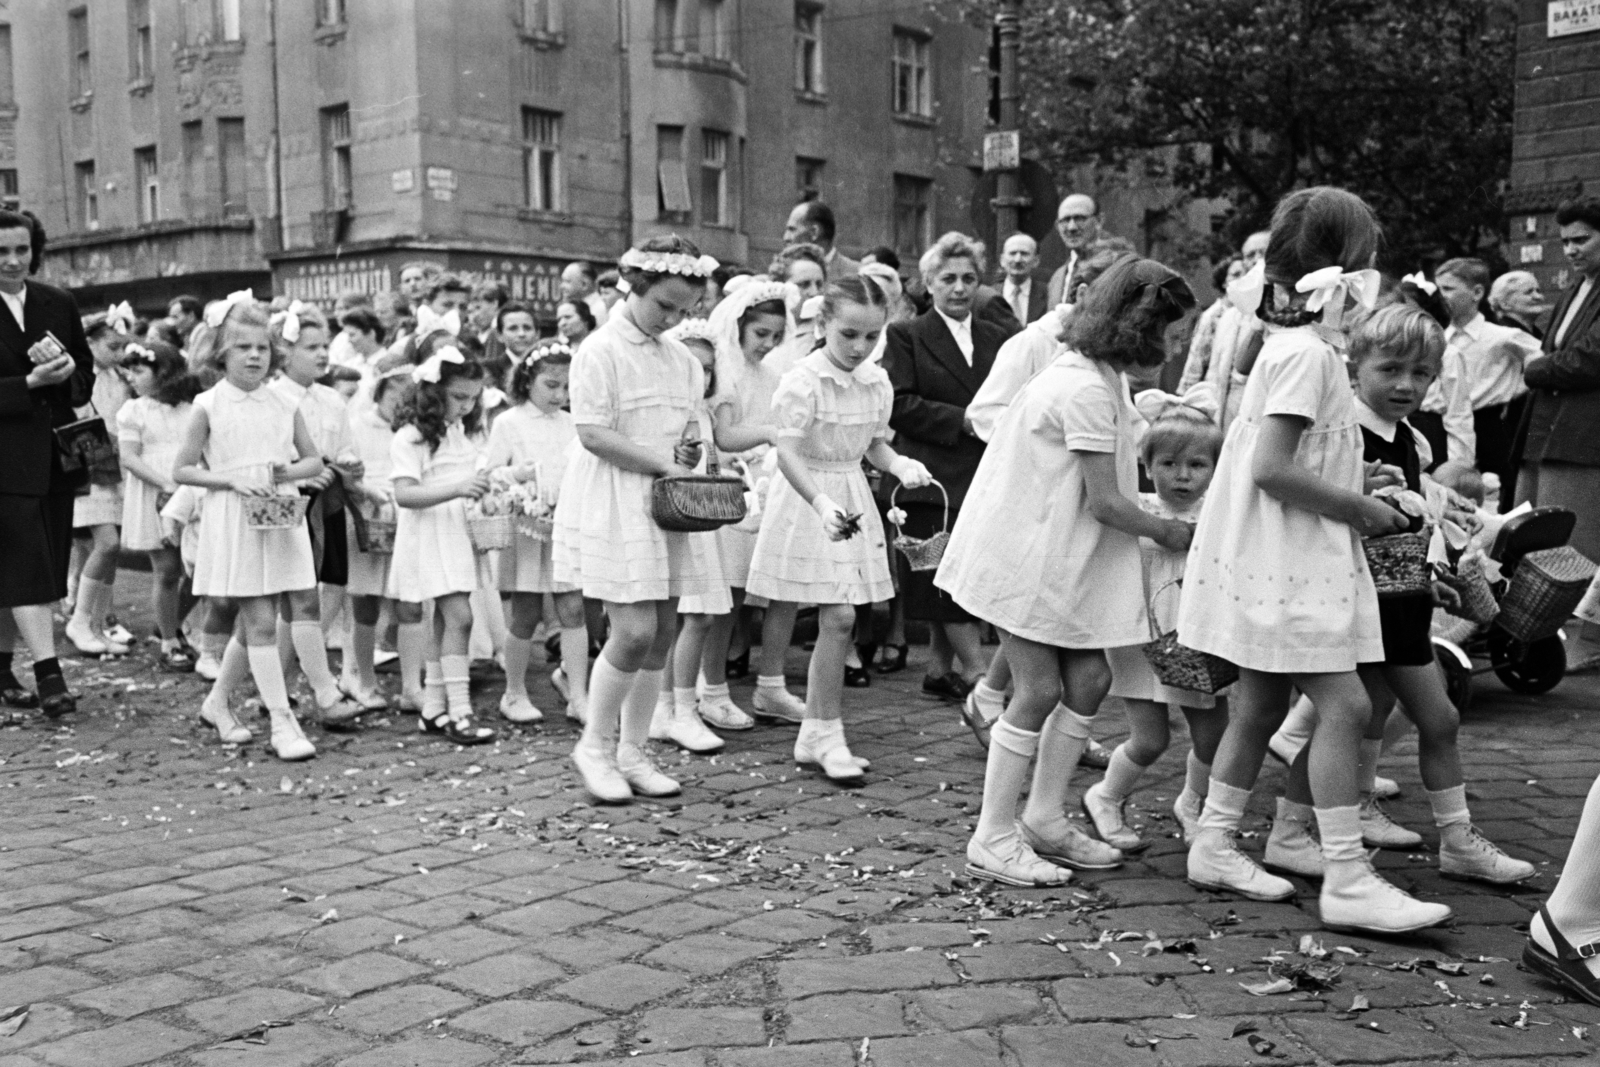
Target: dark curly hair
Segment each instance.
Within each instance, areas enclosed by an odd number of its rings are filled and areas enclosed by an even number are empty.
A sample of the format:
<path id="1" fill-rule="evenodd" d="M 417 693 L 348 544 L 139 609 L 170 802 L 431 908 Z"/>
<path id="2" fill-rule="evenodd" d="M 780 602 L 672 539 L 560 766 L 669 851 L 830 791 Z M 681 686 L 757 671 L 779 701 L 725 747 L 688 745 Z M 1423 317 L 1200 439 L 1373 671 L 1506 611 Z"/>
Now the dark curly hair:
<path id="1" fill-rule="evenodd" d="M 519 404 L 527 401 L 530 397 L 533 380 L 546 369 L 561 366 L 571 366 L 572 355 L 565 341 L 558 338 L 540 340 L 522 361 L 518 362 L 510 376 L 507 392 L 512 401 Z"/>
<path id="2" fill-rule="evenodd" d="M 462 363 L 442 362 L 439 382 L 418 382 L 410 394 L 401 404 L 392 425 L 396 431 L 408 425 L 415 425 L 431 453 L 437 449 L 447 433 L 446 406 L 448 385 L 457 380 L 484 382 L 490 378 L 487 371 L 478 360 L 467 357 Z M 434 333 L 417 346 L 418 366 L 443 348 L 457 347 L 455 338 L 443 333 Z M 462 420 L 463 429 L 470 435 L 478 433 L 482 426 L 483 414 L 481 401 L 475 404 Z"/>
<path id="3" fill-rule="evenodd" d="M 1089 359 L 1123 369 L 1130 366 L 1156 367 L 1166 360 L 1165 329 L 1195 306 L 1195 298 L 1184 278 L 1158 262 L 1126 252 L 1098 277 L 1077 304 L 1066 329 L 1066 343 Z"/>
<path id="4" fill-rule="evenodd" d="M 47 241 L 46 233 L 41 222 L 31 211 L 23 210 L 0 209 L 0 229 L 22 228 L 29 232 L 31 254 L 28 270 L 30 275 L 38 272 Z"/>
<path id="5" fill-rule="evenodd" d="M 127 369 L 137 366 L 149 366 L 152 370 L 156 385 L 149 396 L 161 404 L 174 407 L 192 401 L 200 390 L 200 381 L 189 371 L 186 359 L 177 348 L 158 339 L 148 338 L 142 341 L 131 341 L 125 346 L 117 366 Z"/>

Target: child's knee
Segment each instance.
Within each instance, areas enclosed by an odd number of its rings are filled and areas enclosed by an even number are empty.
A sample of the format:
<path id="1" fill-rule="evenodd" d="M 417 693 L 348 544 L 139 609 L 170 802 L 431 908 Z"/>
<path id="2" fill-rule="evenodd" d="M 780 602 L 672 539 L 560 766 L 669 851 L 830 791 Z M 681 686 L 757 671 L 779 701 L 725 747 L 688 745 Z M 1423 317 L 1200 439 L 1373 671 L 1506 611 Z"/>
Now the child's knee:
<path id="1" fill-rule="evenodd" d="M 373 596 L 352 596 L 351 601 L 351 609 L 354 620 L 359 624 L 365 626 L 377 626 L 381 613 L 381 603 L 380 598 Z"/>
<path id="2" fill-rule="evenodd" d="M 472 621 L 472 615 L 469 597 L 465 594 L 452 594 L 441 598 L 436 601 L 437 608 L 444 620 L 447 627 L 457 630 L 470 629 Z"/>
<path id="3" fill-rule="evenodd" d="M 393 613 L 397 624 L 406 625 L 413 625 L 421 623 L 423 614 L 421 603 L 396 601 Z"/>
<path id="4" fill-rule="evenodd" d="M 570 629 L 585 626 L 585 613 L 581 594 L 571 593 L 569 594 L 557 594 L 555 598 L 555 607 L 558 620 L 562 628 Z"/>
<path id="5" fill-rule="evenodd" d="M 817 615 L 819 638 L 824 634 L 833 639 L 847 639 L 854 626 L 856 617 L 854 608 L 848 605 L 824 605 L 819 607 Z"/>

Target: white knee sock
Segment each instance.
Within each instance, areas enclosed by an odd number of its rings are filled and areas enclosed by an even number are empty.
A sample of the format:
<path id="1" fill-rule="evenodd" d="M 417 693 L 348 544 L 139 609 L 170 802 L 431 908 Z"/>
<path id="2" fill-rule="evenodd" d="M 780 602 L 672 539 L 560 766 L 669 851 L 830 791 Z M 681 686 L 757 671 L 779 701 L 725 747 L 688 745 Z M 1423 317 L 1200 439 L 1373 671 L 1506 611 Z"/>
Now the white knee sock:
<path id="1" fill-rule="evenodd" d="M 468 718 L 471 714 L 469 669 L 470 665 L 470 657 L 463 655 L 441 655 L 440 660 L 441 679 L 445 692 L 447 708 L 452 718 L 458 720 Z"/>
<path id="2" fill-rule="evenodd" d="M 508 632 L 504 644 L 503 655 L 506 678 L 506 695 L 526 695 L 526 676 L 532 648 L 532 640 L 520 638 Z"/>
<path id="3" fill-rule="evenodd" d="M 1186 778 L 1184 792 L 1198 800 L 1203 800 L 1208 793 L 1211 766 L 1201 761 L 1192 748 L 1186 756 Z"/>
<path id="4" fill-rule="evenodd" d="M 994 724 L 991 730 L 984 782 L 982 806 L 974 837 L 981 842 L 989 843 L 1015 832 L 1017 802 L 1029 781 L 1030 765 L 1039 749 L 1041 734 L 1022 730 L 1001 719 Z"/>
<path id="5" fill-rule="evenodd" d="M 560 646 L 562 670 L 567 680 L 572 701 L 581 705 L 587 701 L 589 666 L 587 629 L 582 626 L 562 628 L 560 632 Z"/>
<path id="6" fill-rule="evenodd" d="M 311 687 L 319 706 L 327 707 L 337 702 L 342 696 L 329 666 L 320 622 L 299 619 L 290 625 L 290 637 L 302 671 Z"/>
<path id="7" fill-rule="evenodd" d="M 1092 717 L 1082 716 L 1061 704 L 1046 720 L 1041 730 L 1029 796 L 1022 819 L 1034 830 L 1042 832 L 1048 827 L 1065 820 L 1066 801 L 1072 778 L 1079 760 L 1087 746 Z"/>
<path id="8" fill-rule="evenodd" d="M 248 664 L 263 703 L 271 712 L 280 713 L 289 711 L 288 695 L 277 650 L 274 646 L 260 645 L 247 647 Z"/>
<path id="9" fill-rule="evenodd" d="M 1199 820 L 1200 828 L 1230 832 L 1236 831 L 1241 823 L 1251 790 L 1234 787 L 1213 777 L 1210 781 L 1204 805 Z"/>
<path id="10" fill-rule="evenodd" d="M 603 653 L 596 660 L 590 677 L 588 716 L 580 743 L 597 752 L 614 752 L 618 738 L 623 704 L 633 688 L 636 672 L 624 672 L 612 665 Z"/>
<path id="11" fill-rule="evenodd" d="M 447 698 L 441 663 L 437 660 L 427 660 L 424 665 L 424 678 L 422 700 L 422 717 L 428 720 L 436 720 L 447 711 Z"/>
<path id="12" fill-rule="evenodd" d="M 1102 791 L 1109 799 L 1120 800 L 1126 799 L 1132 792 L 1146 768 L 1134 762 L 1126 753 L 1127 744 L 1119 744 L 1113 752 L 1101 786 Z"/>
<path id="13" fill-rule="evenodd" d="M 1302 694 L 1296 700 L 1275 736 L 1276 740 L 1293 748 L 1297 751 L 1308 743 L 1317 721 L 1315 707 L 1309 698 Z"/>
<path id="14" fill-rule="evenodd" d="M 980 679 L 974 688 L 974 703 L 986 722 L 993 723 L 1003 714 L 1005 706 L 1005 695 L 1003 691 L 990 687 L 986 677 Z"/>
<path id="15" fill-rule="evenodd" d="M 1323 856 L 1331 875 L 1334 864 L 1366 861 L 1366 854 L 1362 839 L 1359 806 L 1354 805 L 1346 807 L 1316 808 L 1315 814 Z"/>
<path id="16" fill-rule="evenodd" d="M 632 685 L 622 704 L 620 720 L 620 742 L 625 745 L 631 744 L 643 747 L 648 739 L 648 731 L 658 698 L 662 695 L 664 669 L 642 669 L 634 673 Z"/>
<path id="17" fill-rule="evenodd" d="M 252 670 L 252 663 L 248 656 L 246 648 L 236 636 L 229 640 L 221 656 L 219 673 L 214 682 L 208 699 L 227 700 L 234 689 L 243 682 Z"/>

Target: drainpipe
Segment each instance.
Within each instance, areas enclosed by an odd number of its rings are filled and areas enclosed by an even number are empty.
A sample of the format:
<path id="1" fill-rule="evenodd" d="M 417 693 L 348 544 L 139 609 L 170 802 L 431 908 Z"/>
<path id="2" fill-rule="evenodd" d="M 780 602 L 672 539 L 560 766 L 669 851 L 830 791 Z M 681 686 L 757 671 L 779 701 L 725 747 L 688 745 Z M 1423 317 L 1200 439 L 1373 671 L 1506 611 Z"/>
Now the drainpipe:
<path id="1" fill-rule="evenodd" d="M 629 6 L 632 0 L 617 0 L 619 62 L 620 74 L 619 93 L 622 155 L 623 159 L 624 193 L 622 218 L 623 230 L 623 251 L 634 242 L 633 167 L 631 84 L 630 17 Z"/>
<path id="2" fill-rule="evenodd" d="M 282 166 L 283 161 L 280 131 L 279 70 L 277 31 L 277 0 L 267 0 L 268 42 L 271 66 L 272 112 L 268 163 L 270 168 L 270 192 L 273 216 L 276 220 L 278 228 L 278 247 L 280 251 L 287 249 L 287 224 L 285 212 Z"/>

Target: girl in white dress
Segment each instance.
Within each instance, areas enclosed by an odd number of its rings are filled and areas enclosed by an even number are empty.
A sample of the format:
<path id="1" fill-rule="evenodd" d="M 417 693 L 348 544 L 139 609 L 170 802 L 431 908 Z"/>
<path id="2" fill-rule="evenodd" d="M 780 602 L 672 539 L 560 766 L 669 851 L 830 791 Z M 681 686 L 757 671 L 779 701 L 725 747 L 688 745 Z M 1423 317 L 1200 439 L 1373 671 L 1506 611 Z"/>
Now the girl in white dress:
<path id="1" fill-rule="evenodd" d="M 196 356 L 222 379 L 196 398 L 175 465 L 174 481 L 207 489 L 200 514 L 193 586 L 196 595 L 211 598 L 211 611 L 221 619 L 217 629 L 241 624 L 223 655 L 221 671 L 200 712 L 226 744 L 250 741 L 251 733 L 232 716 L 228 696 L 249 670 L 271 718 L 271 745 L 281 760 L 301 760 L 316 755 L 290 707 L 277 645 L 277 597 L 284 592 L 315 588 L 316 577 L 304 523 L 284 529 L 251 529 L 246 522 L 244 497 L 275 495 L 280 484 L 315 476 L 323 469 L 320 456 L 296 405 L 264 385 L 275 366 L 266 313 L 248 299 L 230 300 L 211 334 L 210 350 Z"/>
<path id="2" fill-rule="evenodd" d="M 1408 517 L 1367 493 L 1363 441 L 1342 349 L 1347 303 L 1373 304 L 1378 277 L 1370 269 L 1381 235 L 1370 208 L 1352 193 L 1320 186 L 1287 195 L 1274 212 L 1266 258 L 1229 295 L 1266 323 L 1266 337 L 1226 440 L 1190 555 L 1177 627 L 1182 644 L 1232 660 L 1242 671 L 1187 864 L 1190 882 L 1263 900 L 1284 900 L 1295 893 L 1293 882 L 1269 874 L 1239 850 L 1234 838 L 1270 738 L 1287 711 L 1292 686 L 1314 700 L 1320 720 L 1311 741 L 1309 771 L 1326 868 L 1319 901 L 1324 925 L 1396 932 L 1430 926 L 1450 916 L 1449 907 L 1418 902 L 1376 874 L 1362 845 L 1358 776 L 1361 742 L 1372 709 L 1356 666 L 1385 659 L 1377 599 L 1360 538 L 1405 530 Z"/>
<path id="3" fill-rule="evenodd" d="M 526 678 L 534 632 L 543 615 L 545 594 L 552 594 L 559 629 L 562 666 L 556 681 L 565 686 L 572 708 L 569 715 L 581 721 L 587 697 L 588 640 L 581 592 L 574 586 L 555 582 L 549 537 L 538 539 L 517 533 L 510 548 L 500 554 L 498 580 L 500 595 L 508 607 L 508 634 L 505 647 L 506 690 L 500 701 L 500 713 L 511 722 L 538 722 L 543 716 L 527 697 Z M 569 452 L 578 435 L 571 415 L 563 409 L 567 402 L 572 351 L 563 339 L 547 339 L 520 353 L 512 349 L 513 365 L 507 391 L 513 407 L 497 419 L 489 432 L 487 468 L 511 467 L 518 481 L 534 485 L 545 504 L 555 504 Z"/>
<path id="4" fill-rule="evenodd" d="M 1108 695 L 1123 698 L 1131 736 L 1111 753 L 1104 779 L 1084 792 L 1084 806 L 1102 840 L 1125 853 L 1140 850 L 1149 844 L 1125 824 L 1122 807 L 1144 772 L 1166 751 L 1169 743 L 1169 705 L 1177 703 L 1187 722 L 1192 746 L 1187 758 L 1186 783 L 1172 809 L 1187 837 L 1193 833 L 1209 780 L 1210 764 L 1228 719 L 1225 699 L 1205 693 L 1169 688 L 1158 680 L 1140 644 L 1106 650 L 1114 679 Z M 1139 445 L 1140 460 L 1155 485 L 1155 493 L 1140 493 L 1139 504 L 1149 514 L 1190 524 L 1196 521 L 1222 445 L 1215 389 L 1209 382 L 1199 382 L 1180 397 L 1150 389 L 1137 396 L 1135 406 L 1148 424 Z M 1146 602 L 1154 610 L 1154 631 L 1165 634 L 1175 627 L 1179 597 L 1188 552 L 1171 550 L 1146 537 L 1140 539 Z"/>
<path id="5" fill-rule="evenodd" d="M 784 375 L 772 400 L 781 478 L 772 483 L 750 566 L 749 593 L 778 601 L 817 604 L 819 630 L 808 673 L 806 712 L 793 750 L 797 762 L 819 765 L 830 780 L 859 781 L 867 765 L 851 754 L 844 734 L 841 705 L 845 659 L 855 621 L 854 606 L 891 599 L 893 592 L 883 527 L 861 465 L 863 457 L 912 488 L 932 481 L 923 463 L 898 454 L 886 443 L 894 390 L 882 365 L 868 360 L 887 322 L 887 301 L 875 282 L 848 277 L 828 285 L 817 322 L 823 342 Z"/>
<path id="6" fill-rule="evenodd" d="M 1088 742 L 1090 725 L 1113 680 L 1104 650 L 1149 640 L 1139 538 L 1147 537 L 1174 553 L 1188 547 L 1190 525 L 1149 514 L 1138 506 L 1136 445 L 1142 421 L 1133 407 L 1122 372 L 1125 368 L 1159 366 L 1164 360 L 1163 333 L 1194 301 L 1183 279 L 1158 263 L 1129 256 L 1108 269 L 1075 307 L 1063 354 L 1028 382 L 997 422 L 935 579 L 964 609 L 998 627 L 1015 682 L 1015 696 L 990 732 L 982 812 L 966 851 L 971 875 L 1012 885 L 1060 885 L 1070 878 L 1064 867 L 1104 869 L 1120 865 L 1122 853 L 1070 824 L 1065 813 L 1072 774 Z M 1025 787 L 1030 795 L 1021 820 L 1016 819 L 1017 802 Z"/>
<path id="7" fill-rule="evenodd" d="M 130 550 L 147 552 L 152 567 L 151 604 L 160 640 L 162 668 L 175 671 L 191 671 L 195 663 L 179 629 L 185 612 L 184 570 L 178 547 L 165 540 L 157 504 L 179 490 L 173 472 L 198 385 L 180 352 L 162 341 L 151 339 L 128 342 L 118 363 L 136 397 L 123 406 L 117 416 L 117 433 L 124 474 L 122 546 Z"/>
<path id="8" fill-rule="evenodd" d="M 492 743 L 497 731 L 477 724 L 472 715 L 469 687 L 469 644 L 472 625 L 471 595 L 479 586 L 479 568 L 467 525 L 466 501 L 480 499 L 490 486 L 474 436 L 479 432 L 482 415 L 480 402 L 487 378 L 486 370 L 455 347 L 453 335 L 434 332 L 416 348 L 420 363 L 411 372 L 415 388 L 398 410 L 391 450 L 390 480 L 398 509 L 397 532 L 385 595 L 401 603 L 396 620 L 403 624 L 427 622 L 421 726 L 424 732 L 439 733 L 461 745 Z M 432 617 L 424 620 L 423 601 L 433 601 Z"/>
<path id="9" fill-rule="evenodd" d="M 133 637 L 117 625 L 108 633 L 108 618 L 113 612 L 114 587 L 120 543 L 118 528 L 123 510 L 121 479 L 108 484 L 92 480 L 87 495 L 79 496 L 74 503 L 73 526 L 79 533 L 86 531 L 92 539 L 76 583 L 72 615 L 63 632 L 78 650 L 87 655 L 125 655 Z M 131 394 L 117 363 L 125 340 L 105 313 L 85 317 L 85 332 L 94 357 L 95 377 L 90 403 L 78 411 L 79 417 L 102 417 L 109 433 L 115 438 L 119 411 Z"/>
<path id="10" fill-rule="evenodd" d="M 698 302 L 716 262 L 676 234 L 648 238 L 620 258 L 619 266 L 631 289 L 623 306 L 581 344 L 571 367 L 571 408 L 581 446 L 567 466 L 555 514 L 554 579 L 605 602 L 612 629 L 589 679 L 588 722 L 571 758 L 592 795 L 606 802 L 627 802 L 633 795 L 674 796 L 681 787 L 654 766 L 646 751 L 649 727 L 676 625 L 677 599 L 682 595 L 715 593 L 720 577 L 693 535 L 666 531 L 655 524 L 651 511 L 652 483 L 657 476 L 688 473 L 700 459 L 700 442 L 683 440 L 704 396 L 704 370 L 681 344 L 661 337 Z"/>

